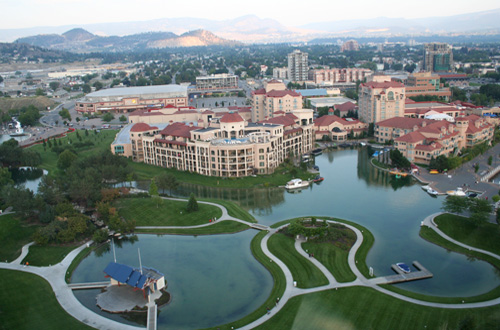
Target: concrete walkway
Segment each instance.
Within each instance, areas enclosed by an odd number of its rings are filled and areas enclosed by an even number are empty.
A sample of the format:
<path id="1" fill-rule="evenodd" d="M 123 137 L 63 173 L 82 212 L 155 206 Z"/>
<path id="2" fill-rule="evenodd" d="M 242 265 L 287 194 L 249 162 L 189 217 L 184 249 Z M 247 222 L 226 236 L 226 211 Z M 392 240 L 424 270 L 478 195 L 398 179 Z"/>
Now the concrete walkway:
<path id="1" fill-rule="evenodd" d="M 401 300 L 420 305 L 432 307 L 454 309 L 475 308 L 491 306 L 500 304 L 500 298 L 487 301 L 473 303 L 449 304 L 427 302 L 407 297 L 385 289 L 377 285 L 377 279 L 366 279 L 357 267 L 356 254 L 363 241 L 363 233 L 357 228 L 344 223 L 328 220 L 329 223 L 341 224 L 352 230 L 356 235 L 356 240 L 348 254 L 348 265 L 356 277 L 355 281 L 344 283 L 339 283 L 323 264 L 314 258 L 309 258 L 308 254 L 302 249 L 303 240 L 296 240 L 295 247 L 299 254 L 308 259 L 328 278 L 329 284 L 319 287 L 304 289 L 294 287 L 294 280 L 291 272 L 286 265 L 269 251 L 267 243 L 270 237 L 287 224 L 277 229 L 268 228 L 268 232 L 261 242 L 261 248 L 264 254 L 269 258 L 269 262 L 275 262 L 282 270 L 286 280 L 285 291 L 281 297 L 276 297 L 277 303 L 272 306 L 268 306 L 269 312 L 253 322 L 239 329 L 252 329 L 266 322 L 282 309 L 286 302 L 295 296 L 344 287 L 359 286 L 369 287 L 380 292 Z M 87 243 L 69 253 L 60 264 L 48 267 L 37 267 L 20 265 L 28 251 L 30 244 L 23 247 L 21 256 L 11 263 L 0 263 L 0 268 L 28 272 L 38 275 L 45 279 L 50 283 L 58 301 L 65 310 L 75 318 L 88 325 L 100 329 L 115 329 L 136 330 L 141 328 L 120 323 L 101 316 L 87 309 L 74 296 L 71 288 L 65 281 L 65 274 L 73 259 L 86 247 Z M 442 213 L 435 213 L 424 219 L 423 224 L 434 230 L 444 238 L 462 247 L 489 255 L 500 260 L 500 256 L 487 251 L 471 247 L 456 241 L 446 235 L 439 230 L 433 221 L 434 217 Z M 217 221 L 237 221 L 251 226 L 252 223 L 229 216 L 227 210 L 224 206 L 208 202 L 199 202 L 219 207 L 222 211 L 222 217 Z M 217 223 L 214 222 L 202 225 L 185 227 L 160 226 L 150 227 L 137 227 L 140 228 L 162 228 L 166 229 L 177 228 L 195 228 L 208 226 Z M 154 326 L 156 320 L 148 320 L 148 326 Z M 185 199 L 173 198 L 164 198 L 172 200 L 185 201 Z"/>

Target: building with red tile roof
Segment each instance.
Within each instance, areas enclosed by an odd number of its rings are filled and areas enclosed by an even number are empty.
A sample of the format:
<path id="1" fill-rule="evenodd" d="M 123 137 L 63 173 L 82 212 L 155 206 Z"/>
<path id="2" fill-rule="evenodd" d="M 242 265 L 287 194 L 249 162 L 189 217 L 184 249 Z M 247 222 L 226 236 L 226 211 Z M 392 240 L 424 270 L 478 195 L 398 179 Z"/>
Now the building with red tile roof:
<path id="1" fill-rule="evenodd" d="M 252 93 L 252 104 L 253 110 L 252 117 L 252 121 L 255 122 L 261 121 L 266 119 L 274 117 L 276 112 L 290 112 L 294 110 L 302 109 L 302 98 L 301 94 L 290 90 L 286 90 L 284 83 L 273 80 L 265 83 L 265 87 L 263 89 L 257 90 Z"/>
<path id="2" fill-rule="evenodd" d="M 471 147 L 493 138 L 494 125 L 488 123 L 486 119 L 475 115 L 455 118 L 455 122 L 433 120 L 420 118 L 403 118 L 401 117 L 388 119 L 375 124 L 375 137 L 377 142 L 384 143 L 388 141 L 394 141 L 394 145 L 406 158 L 412 162 L 423 164 L 429 164 L 431 159 L 441 155 L 447 156 L 454 155 L 464 148 Z"/>
<path id="3" fill-rule="evenodd" d="M 327 136 L 329 140 L 336 141 L 343 141 L 347 140 L 348 136 L 351 132 L 356 136 L 360 135 L 362 132 L 367 130 L 368 124 L 362 122 L 357 120 L 344 119 L 332 114 L 330 114 L 318 118 L 314 120 L 315 139 L 320 140 Z"/>
<path id="4" fill-rule="evenodd" d="M 401 82 L 392 81 L 389 76 L 379 75 L 373 75 L 368 82 L 360 84 L 358 107 L 359 107 L 358 114 L 360 120 L 366 123 L 374 123 L 394 117 L 401 117 L 404 115 L 405 107 L 405 87 Z"/>

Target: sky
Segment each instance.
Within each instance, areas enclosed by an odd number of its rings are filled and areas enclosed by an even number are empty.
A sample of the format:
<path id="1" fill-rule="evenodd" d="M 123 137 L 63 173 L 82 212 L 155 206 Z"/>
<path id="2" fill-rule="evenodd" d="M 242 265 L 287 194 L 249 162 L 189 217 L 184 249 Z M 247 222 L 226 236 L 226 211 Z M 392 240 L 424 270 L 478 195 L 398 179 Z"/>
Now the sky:
<path id="1" fill-rule="evenodd" d="M 254 14 L 261 18 L 272 18 L 289 27 L 315 22 L 373 18 L 382 16 L 396 18 L 417 18 L 437 16 L 448 16 L 500 8 L 500 2 L 496 0 L 411 0 L 351 0 L 347 1 L 339 0 L 292 0 L 284 1 L 254 0 L 246 1 L 222 0 L 138 0 L 0 0 L 0 29 L 12 29 L 43 26 L 60 26 L 64 25 L 136 21 L 165 18 L 193 17 L 220 20 L 236 18 L 245 15 Z"/>

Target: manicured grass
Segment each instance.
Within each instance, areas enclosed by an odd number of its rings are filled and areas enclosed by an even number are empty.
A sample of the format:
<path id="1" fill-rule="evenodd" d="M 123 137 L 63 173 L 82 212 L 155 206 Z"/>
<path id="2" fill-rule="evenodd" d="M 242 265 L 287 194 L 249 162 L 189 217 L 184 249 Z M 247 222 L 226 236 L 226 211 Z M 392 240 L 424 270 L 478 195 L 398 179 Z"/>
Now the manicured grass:
<path id="1" fill-rule="evenodd" d="M 129 164 L 138 176 L 139 180 L 148 180 L 162 173 L 169 173 L 175 176 L 178 181 L 207 186 L 218 187 L 235 188 L 268 187 L 285 185 L 289 181 L 294 178 L 310 179 L 314 177 L 314 175 L 296 167 L 297 173 L 296 175 L 292 175 L 289 170 L 284 167 L 278 167 L 272 175 L 259 175 L 256 177 L 231 178 L 225 179 L 218 177 L 205 176 L 195 173 L 193 173 L 164 168 L 142 163 L 135 163 L 129 160 Z"/>
<path id="2" fill-rule="evenodd" d="M 32 236 L 38 227 L 38 226 L 26 224 L 15 217 L 14 214 L 8 214 L 0 216 L 0 261 L 2 262 L 6 261 L 11 262 L 21 255 L 22 246 L 32 241 Z"/>
<path id="3" fill-rule="evenodd" d="M 352 287 L 336 290 L 332 290 L 294 297 L 286 305 L 277 315 L 267 322 L 256 328 L 261 330 L 268 329 L 278 330 L 283 329 L 306 329 L 311 330 L 322 329 L 457 329 L 460 322 L 469 316 L 474 318 L 475 329 L 493 329 L 497 327 L 500 321 L 500 310 L 498 306 L 476 309 L 444 309 L 421 306 L 402 301 L 383 294 L 370 288 L 360 287 Z"/>
<path id="4" fill-rule="evenodd" d="M 219 204 L 223 206 L 227 209 L 229 215 L 238 219 L 253 223 L 257 223 L 257 221 L 252 215 L 242 208 L 236 203 L 231 201 L 218 200 L 212 199 L 203 199 L 203 201 L 206 201 L 215 203 Z"/>
<path id="5" fill-rule="evenodd" d="M 64 311 L 57 301 L 50 285 L 44 280 L 36 275 L 22 272 L 6 270 L 0 270 L 0 276 L 2 279 L 0 286 L 0 329 L 25 329 L 50 330 L 57 329 L 88 330 L 93 329 L 80 322 L 72 317 Z"/>
<path id="6" fill-rule="evenodd" d="M 348 265 L 348 251 L 343 250 L 335 246 L 331 243 L 323 242 L 324 243 L 306 242 L 302 244 L 303 249 L 309 253 L 313 253 L 315 258 L 323 264 L 332 274 L 338 282 L 349 282 L 354 281 L 356 277 Z"/>
<path id="7" fill-rule="evenodd" d="M 242 231 L 251 228 L 244 224 L 238 222 L 232 221 L 222 221 L 206 227 L 187 229 L 136 229 L 135 233 L 143 233 L 166 234 L 172 234 L 195 235 L 209 235 L 218 234 L 233 233 Z"/>
<path id="8" fill-rule="evenodd" d="M 264 254 L 261 248 L 261 242 L 268 232 L 259 232 L 253 239 L 251 243 L 251 250 L 254 256 L 263 266 L 267 268 L 273 277 L 274 281 L 274 285 L 268 299 L 258 308 L 250 314 L 240 320 L 227 324 L 210 328 L 212 330 L 218 329 L 223 330 L 228 330 L 234 328 L 239 328 L 254 321 L 259 318 L 267 312 L 267 307 L 271 308 L 276 305 L 276 300 L 279 296 L 281 299 L 286 287 L 286 279 L 284 274 L 279 266 L 273 262 L 270 262 L 269 258 Z"/>
<path id="9" fill-rule="evenodd" d="M 475 222 L 468 218 L 452 214 L 442 214 L 435 218 L 435 221 L 439 229 L 449 236 L 456 240 L 468 245 L 495 253 L 500 254 L 500 225 L 486 222 Z"/>
<path id="10" fill-rule="evenodd" d="M 297 252 L 294 245 L 295 241 L 294 239 L 283 234 L 278 233 L 271 236 L 268 242 L 268 246 L 271 253 L 284 262 L 292 273 L 293 279 L 297 282 L 297 286 L 301 288 L 308 288 L 320 286 L 328 284 L 328 280 L 320 270 L 311 262 Z"/>
<path id="11" fill-rule="evenodd" d="M 29 262 L 29 266 L 45 266 L 54 265 L 62 261 L 66 255 L 76 248 L 79 244 L 76 245 L 64 246 L 55 245 L 57 246 L 44 246 L 34 245 L 30 246 L 28 255 L 23 259 L 23 263 Z"/>
<path id="12" fill-rule="evenodd" d="M 117 200 L 115 204 L 118 209 L 119 215 L 128 220 L 135 220 L 137 226 L 190 226 L 208 223 L 210 218 L 221 218 L 222 212 L 218 207 L 206 204 L 198 203 L 199 210 L 195 212 L 186 212 L 187 201 L 175 201 L 163 199 L 159 206 L 153 198 L 142 198 L 125 198 Z"/>
<path id="13" fill-rule="evenodd" d="M 78 133 L 82 139 L 82 142 L 91 142 L 95 144 L 92 146 L 77 148 L 74 149 L 79 155 L 84 157 L 101 152 L 105 150 L 110 150 L 110 146 L 116 136 L 117 130 L 102 130 L 97 134 L 93 131 L 89 131 L 89 135 L 85 136 L 85 131 L 79 129 Z M 45 151 L 42 144 L 29 147 L 40 153 L 43 162 L 38 166 L 49 171 L 49 172 L 53 172 L 57 170 L 57 166 L 58 154 L 52 151 L 47 145 Z M 76 131 L 71 133 L 67 133 L 67 136 L 56 140 L 56 142 L 60 140 L 62 145 L 67 145 L 70 139 L 72 143 L 80 142 L 76 135 Z M 52 139 L 49 140 L 53 143 Z"/>

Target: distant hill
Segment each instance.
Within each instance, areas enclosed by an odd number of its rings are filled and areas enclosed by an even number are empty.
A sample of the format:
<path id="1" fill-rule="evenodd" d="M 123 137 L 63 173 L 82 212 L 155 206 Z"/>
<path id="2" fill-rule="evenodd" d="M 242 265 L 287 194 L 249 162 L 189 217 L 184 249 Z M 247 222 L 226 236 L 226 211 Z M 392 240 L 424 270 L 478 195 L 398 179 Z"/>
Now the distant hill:
<path id="1" fill-rule="evenodd" d="M 39 35 L 16 39 L 15 43 L 20 44 L 29 44 L 35 46 L 44 47 L 50 49 L 61 49 L 74 52 L 111 51 L 129 51 L 150 48 L 183 47 L 220 45 L 223 46 L 234 46 L 240 44 L 239 42 L 223 39 L 206 30 L 197 30 L 188 32 L 179 36 L 171 32 L 152 32 L 136 34 L 125 36 L 114 36 L 104 37 L 93 34 L 81 28 L 74 28 L 60 35 L 56 34 Z"/>

